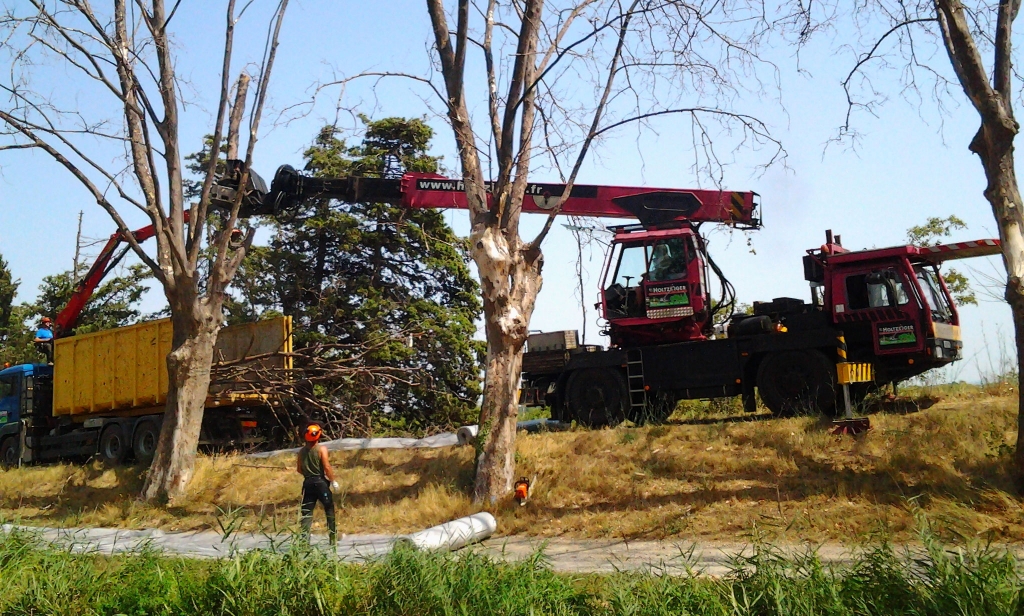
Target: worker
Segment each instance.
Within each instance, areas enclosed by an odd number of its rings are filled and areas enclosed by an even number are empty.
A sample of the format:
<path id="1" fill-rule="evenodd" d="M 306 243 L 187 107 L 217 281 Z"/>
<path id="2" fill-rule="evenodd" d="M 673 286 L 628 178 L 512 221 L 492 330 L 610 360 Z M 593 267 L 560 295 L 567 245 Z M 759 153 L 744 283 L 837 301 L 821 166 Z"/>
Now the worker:
<path id="1" fill-rule="evenodd" d="M 37 349 L 46 356 L 48 363 L 53 363 L 53 345 L 54 335 L 52 329 L 52 320 L 48 317 L 44 316 L 41 320 L 40 326 L 37 330 L 33 341 Z"/>
<path id="2" fill-rule="evenodd" d="M 311 423 L 306 426 L 304 433 L 305 444 L 298 452 L 296 470 L 304 477 L 301 500 L 301 525 L 303 537 L 308 541 L 315 507 L 318 501 L 323 505 L 329 531 L 329 539 L 332 546 L 336 545 L 336 529 L 335 512 L 332 491 L 339 489 L 330 465 L 327 449 L 319 443 L 322 433 L 322 427 L 315 423 Z"/>
<path id="3" fill-rule="evenodd" d="M 661 242 L 654 246 L 649 273 L 649 279 L 653 282 L 677 279 L 685 277 L 686 267 L 683 245 L 680 240 L 673 239 L 666 242 Z"/>

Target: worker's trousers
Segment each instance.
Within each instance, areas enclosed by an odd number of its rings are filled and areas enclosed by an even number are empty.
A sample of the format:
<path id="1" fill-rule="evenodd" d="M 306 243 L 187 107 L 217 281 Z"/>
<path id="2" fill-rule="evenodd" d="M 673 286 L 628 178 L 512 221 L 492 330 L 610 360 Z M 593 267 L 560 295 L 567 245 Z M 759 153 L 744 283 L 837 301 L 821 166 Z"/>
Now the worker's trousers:
<path id="1" fill-rule="evenodd" d="M 332 545 L 336 543 L 336 527 L 334 501 L 328 482 L 322 477 L 309 477 L 304 480 L 302 489 L 301 510 L 301 524 L 303 537 L 308 540 L 312 523 L 313 513 L 317 502 L 321 503 L 324 509 L 328 527 L 330 541 Z"/>

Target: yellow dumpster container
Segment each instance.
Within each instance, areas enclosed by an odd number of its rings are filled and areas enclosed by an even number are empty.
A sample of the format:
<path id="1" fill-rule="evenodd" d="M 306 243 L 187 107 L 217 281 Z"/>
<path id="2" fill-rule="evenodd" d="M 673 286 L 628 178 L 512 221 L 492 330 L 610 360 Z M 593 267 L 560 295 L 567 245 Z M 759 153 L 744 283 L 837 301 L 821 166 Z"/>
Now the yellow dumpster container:
<path id="1" fill-rule="evenodd" d="M 162 319 L 116 329 L 60 339 L 55 342 L 53 415 L 132 414 L 132 411 L 151 412 L 165 403 L 168 386 L 166 358 L 171 349 L 172 329 L 170 319 Z M 260 371 L 256 368 L 291 369 L 291 317 L 277 318 L 224 328 L 219 335 L 214 361 L 236 365 L 254 356 L 253 370 L 247 374 L 235 369 L 237 383 L 218 383 L 208 399 L 208 406 L 243 403 L 263 403 L 263 398 L 254 394 L 252 380 Z"/>

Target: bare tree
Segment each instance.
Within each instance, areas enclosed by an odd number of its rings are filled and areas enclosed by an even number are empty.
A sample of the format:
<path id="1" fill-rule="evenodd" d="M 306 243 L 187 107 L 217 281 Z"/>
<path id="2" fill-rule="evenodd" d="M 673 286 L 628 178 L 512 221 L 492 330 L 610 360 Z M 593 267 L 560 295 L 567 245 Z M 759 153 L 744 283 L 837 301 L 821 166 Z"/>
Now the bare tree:
<path id="1" fill-rule="evenodd" d="M 1014 65 L 1013 25 L 1021 7 L 1021 0 L 864 0 L 852 8 L 841 2 L 791 3 L 789 14 L 778 22 L 797 26 L 801 44 L 817 30 L 846 28 L 845 18 L 854 24 L 866 44 L 858 53 L 842 84 L 847 96 L 847 113 L 838 138 L 856 136 L 852 119 L 855 111 L 874 113 L 885 98 L 871 73 L 894 72 L 900 93 L 918 103 L 930 99 L 942 112 L 949 113 L 947 103 L 961 90 L 977 113 L 981 123 L 968 148 L 979 157 L 988 183 L 983 194 L 990 205 L 999 230 L 1006 273 L 1004 296 L 1012 311 L 1019 367 L 1024 358 L 1024 208 L 1015 172 L 1014 143 L 1020 127 L 1013 114 L 1013 99 L 1019 100 L 1024 82 Z M 1020 397 L 1015 464 L 1019 477 L 1024 481 L 1024 396 Z"/>
<path id="2" fill-rule="evenodd" d="M 210 161 L 197 203 L 186 204 L 183 193 L 182 158 L 179 130 L 183 84 L 176 73 L 171 27 L 182 3 L 178 0 L 168 7 L 163 0 L 113 0 L 101 8 L 82 0 L 24 0 L 0 14 L 0 52 L 8 66 L 0 90 L 7 98 L 0 112 L 0 126 L 6 139 L 0 150 L 32 149 L 44 152 L 80 182 L 110 216 L 137 256 L 152 270 L 169 303 L 173 328 L 172 350 L 167 359 L 169 387 L 164 421 L 156 454 L 142 493 L 146 499 L 173 500 L 182 497 L 192 475 L 216 338 L 224 320 L 222 308 L 228 286 L 252 240 L 253 229 L 245 229 L 241 241 L 231 236 L 240 229 L 244 189 L 231 197 L 214 200 L 214 177 L 223 139 L 234 145 L 247 102 L 245 74 L 238 80 L 237 95 L 231 112 L 232 68 L 235 28 L 250 2 L 236 15 L 235 0 L 225 0 L 225 38 Z M 239 186 L 246 186 L 287 0 L 277 0 L 248 115 L 248 140 L 243 165 L 237 170 Z M 155 228 L 156 256 L 151 258 L 131 233 L 125 219 L 133 211 L 141 212 Z M 208 248 L 213 253 L 204 285 L 199 279 L 208 229 L 214 239 Z M 224 135 L 230 115 L 232 134 Z"/>
<path id="3" fill-rule="evenodd" d="M 343 77 L 315 86 L 316 93 L 363 78 L 403 77 L 427 86 L 442 102 L 440 113 L 452 127 L 469 208 L 471 251 L 481 281 L 487 346 L 474 493 L 475 502 L 492 503 L 510 493 L 515 474 L 514 460 L 519 379 L 523 348 L 542 279 L 542 244 L 594 145 L 621 127 L 650 128 L 658 118 L 684 119 L 694 141 L 678 153 L 689 182 L 696 176 L 714 185 L 723 182 L 724 153 L 739 149 L 761 149 L 766 165 L 782 160 L 786 154 L 763 122 L 735 107 L 743 94 L 776 94 L 775 67 L 758 56 L 758 47 L 771 30 L 759 1 L 606 0 L 458 0 L 448 7 L 443 0 L 426 0 L 432 31 L 431 75 L 377 71 Z M 539 169 L 558 174 L 566 186 L 540 232 L 530 240 L 520 237 L 520 214 L 531 171 Z M 474 123 L 472 102 L 480 101 L 485 118 Z"/>

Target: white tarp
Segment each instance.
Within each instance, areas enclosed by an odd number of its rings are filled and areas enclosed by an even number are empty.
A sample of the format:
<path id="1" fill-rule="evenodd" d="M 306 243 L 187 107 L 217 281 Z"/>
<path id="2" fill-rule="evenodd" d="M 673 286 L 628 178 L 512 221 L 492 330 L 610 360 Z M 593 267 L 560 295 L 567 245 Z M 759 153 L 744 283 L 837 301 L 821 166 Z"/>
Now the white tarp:
<path id="1" fill-rule="evenodd" d="M 445 550 L 454 551 L 473 543 L 482 541 L 490 537 L 496 530 L 496 520 L 490 513 L 482 512 L 461 518 L 405 536 L 400 539 L 411 543 L 420 549 L 429 550 Z"/>
<path id="2" fill-rule="evenodd" d="M 477 425 L 467 425 L 459 428 L 456 433 L 447 432 L 424 438 L 344 438 L 328 441 L 322 443 L 329 451 L 379 449 L 434 448 L 472 445 L 480 431 Z M 519 422 L 516 429 L 531 432 L 546 431 L 559 431 L 569 429 L 569 424 L 547 419 L 540 419 Z M 299 447 L 265 452 L 247 454 L 252 458 L 265 458 L 287 453 L 298 453 Z"/>
<path id="3" fill-rule="evenodd" d="M 419 448 L 434 448 L 454 446 L 460 444 L 455 433 L 447 432 L 419 439 L 411 438 L 345 438 L 328 441 L 322 443 L 329 451 L 346 450 Z M 286 449 L 248 454 L 253 458 L 264 458 L 286 453 L 297 453 L 299 448 Z"/>

